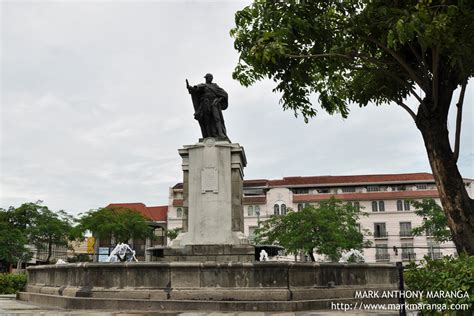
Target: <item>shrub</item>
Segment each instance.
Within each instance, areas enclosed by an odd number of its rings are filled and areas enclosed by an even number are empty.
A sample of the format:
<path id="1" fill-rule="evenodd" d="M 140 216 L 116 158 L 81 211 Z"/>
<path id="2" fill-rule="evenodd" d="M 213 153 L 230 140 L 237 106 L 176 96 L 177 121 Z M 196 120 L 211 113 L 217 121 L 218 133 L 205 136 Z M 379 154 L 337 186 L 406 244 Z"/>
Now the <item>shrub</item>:
<path id="1" fill-rule="evenodd" d="M 411 303 L 418 303 L 446 305 L 448 309 L 451 304 L 468 304 L 471 310 L 474 302 L 474 256 L 469 256 L 464 254 L 457 258 L 446 256 L 440 260 L 433 260 L 425 258 L 426 261 L 422 260 L 419 264 L 411 263 L 407 266 L 405 274 L 405 280 L 409 291 L 423 291 L 423 297 L 420 299 L 412 299 Z M 462 293 L 467 293 L 466 297 L 427 297 L 428 292 L 441 294 L 441 291 L 445 292 L 458 291 Z M 449 313 L 453 313 L 452 309 Z"/>
<path id="2" fill-rule="evenodd" d="M 7 273 L 3 273 L 1 274 L 0 275 L 0 294 L 15 294 L 20 291 L 25 287 L 27 281 L 27 277 L 26 273 L 16 274 Z"/>
<path id="3" fill-rule="evenodd" d="M 85 254 L 81 253 L 82 254 L 76 254 L 76 255 L 72 257 L 68 257 L 66 261 L 69 263 L 86 262 L 91 262 L 93 261 L 91 256 L 89 254 Z"/>

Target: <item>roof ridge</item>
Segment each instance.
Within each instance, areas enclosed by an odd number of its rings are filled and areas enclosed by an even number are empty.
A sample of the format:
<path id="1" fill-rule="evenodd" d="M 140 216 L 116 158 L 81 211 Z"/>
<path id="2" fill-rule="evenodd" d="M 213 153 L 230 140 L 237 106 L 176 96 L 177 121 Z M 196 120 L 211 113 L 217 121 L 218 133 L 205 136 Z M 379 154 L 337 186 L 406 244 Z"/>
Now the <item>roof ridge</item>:
<path id="1" fill-rule="evenodd" d="M 302 176 L 289 176 L 283 177 L 283 179 L 288 178 L 297 178 L 316 177 L 353 177 L 374 176 L 386 176 L 407 175 L 422 175 L 420 174 L 427 175 L 433 175 L 432 173 L 424 172 L 410 172 L 408 173 L 387 173 L 367 174 L 359 174 L 331 175 L 322 175 Z"/>

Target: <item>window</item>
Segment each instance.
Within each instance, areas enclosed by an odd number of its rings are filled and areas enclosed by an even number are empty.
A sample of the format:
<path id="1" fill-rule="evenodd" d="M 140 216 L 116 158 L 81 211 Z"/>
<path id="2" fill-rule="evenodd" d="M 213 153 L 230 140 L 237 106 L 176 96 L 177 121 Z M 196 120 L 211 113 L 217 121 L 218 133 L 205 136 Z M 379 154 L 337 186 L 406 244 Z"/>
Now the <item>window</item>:
<path id="1" fill-rule="evenodd" d="M 397 211 L 403 211 L 403 202 L 401 200 L 397 200 Z"/>
<path id="2" fill-rule="evenodd" d="M 400 222 L 400 236 L 403 237 L 411 236 L 411 222 Z"/>
<path id="3" fill-rule="evenodd" d="M 402 185 L 401 186 L 397 186 L 395 187 L 395 191 L 406 191 L 406 186 Z"/>
<path id="4" fill-rule="evenodd" d="M 286 215 L 286 210 L 287 212 L 286 206 L 287 205 L 283 204 L 281 206 L 281 215 Z"/>
<path id="5" fill-rule="evenodd" d="M 309 189 L 307 188 L 297 188 L 292 190 L 294 194 L 307 194 L 309 193 Z"/>
<path id="6" fill-rule="evenodd" d="M 361 232 L 361 224 L 359 223 L 357 223 L 356 226 L 359 233 Z"/>
<path id="7" fill-rule="evenodd" d="M 379 244 L 375 246 L 376 252 L 376 261 L 384 261 L 389 260 L 389 256 L 387 244 Z"/>
<path id="8" fill-rule="evenodd" d="M 372 211 L 374 212 L 378 212 L 378 205 L 377 201 L 372 201 Z"/>
<path id="9" fill-rule="evenodd" d="M 330 192 L 329 188 L 320 188 L 322 189 L 317 189 L 317 192 L 320 193 L 330 193 Z"/>
<path id="10" fill-rule="evenodd" d="M 416 255 L 413 250 L 413 243 L 402 243 L 401 246 L 402 251 L 401 256 L 402 254 L 402 260 L 414 260 L 416 259 Z"/>
<path id="11" fill-rule="evenodd" d="M 275 204 L 274 207 L 274 215 L 280 215 L 280 208 L 278 204 Z"/>
<path id="12" fill-rule="evenodd" d="M 432 259 L 440 259 L 442 256 L 441 249 L 438 242 L 428 241 L 427 245 L 428 247 L 428 256 Z"/>
<path id="13" fill-rule="evenodd" d="M 404 207 L 405 211 L 409 211 L 410 209 L 410 202 L 406 200 L 404 202 Z"/>
<path id="14" fill-rule="evenodd" d="M 258 205 L 254 207 L 255 213 L 255 215 L 260 216 L 260 208 Z"/>
<path id="15" fill-rule="evenodd" d="M 354 207 L 358 212 L 360 209 L 360 203 L 357 201 L 355 201 L 354 203 Z"/>
<path id="16" fill-rule="evenodd" d="M 177 218 L 181 218 L 183 215 L 183 213 L 182 208 L 178 207 L 180 208 L 177 208 L 176 214 Z"/>
<path id="17" fill-rule="evenodd" d="M 386 224 L 384 223 L 374 223 L 374 237 L 379 238 L 387 237 L 386 226 Z"/>
<path id="18" fill-rule="evenodd" d="M 342 192 L 345 193 L 351 193 L 356 192 L 356 188 L 354 187 L 342 187 Z"/>
<path id="19" fill-rule="evenodd" d="M 385 211 L 384 202 L 385 201 L 379 201 L 379 212 L 383 212 Z"/>
<path id="20" fill-rule="evenodd" d="M 379 186 L 367 186 L 367 191 L 370 192 L 376 192 L 380 191 L 380 190 Z"/>
<path id="21" fill-rule="evenodd" d="M 417 184 L 416 186 L 418 190 L 427 190 L 427 184 Z"/>
<path id="22" fill-rule="evenodd" d="M 252 205 L 248 206 L 248 216 L 254 216 L 254 209 Z"/>

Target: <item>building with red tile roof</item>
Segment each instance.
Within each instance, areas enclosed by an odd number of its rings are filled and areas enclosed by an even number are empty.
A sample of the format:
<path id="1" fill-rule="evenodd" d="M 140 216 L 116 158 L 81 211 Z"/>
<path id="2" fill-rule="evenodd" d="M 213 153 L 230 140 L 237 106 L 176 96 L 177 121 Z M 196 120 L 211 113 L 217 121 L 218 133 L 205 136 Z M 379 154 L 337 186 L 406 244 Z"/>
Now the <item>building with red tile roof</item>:
<path id="1" fill-rule="evenodd" d="M 166 222 L 167 218 L 168 207 L 167 205 L 161 206 L 153 206 L 149 207 L 142 203 L 112 203 L 107 206 L 107 208 L 113 208 L 117 207 L 122 208 L 127 208 L 138 212 L 142 215 L 149 220 L 156 222 Z"/>
<path id="2" fill-rule="evenodd" d="M 367 215 L 360 218 L 360 229 L 370 231 L 371 235 L 365 237 L 373 243 L 372 248 L 368 248 L 364 251 L 367 262 L 389 262 L 415 260 L 422 259 L 425 254 L 435 258 L 448 254 L 455 254 L 455 248 L 452 242 L 438 244 L 429 236 L 411 236 L 411 229 L 422 224 L 423 219 L 416 215 L 408 200 L 421 200 L 425 198 L 433 198 L 439 203 L 439 195 L 432 173 L 399 173 L 390 174 L 319 176 L 298 176 L 284 177 L 280 179 L 251 179 L 244 180 L 243 185 L 244 194 L 243 199 L 245 233 L 251 240 L 255 230 L 261 222 L 275 215 L 285 214 L 290 209 L 297 211 L 309 204 L 317 205 L 319 201 L 333 197 L 349 202 L 358 207 Z M 184 210 L 182 183 L 178 183 L 170 189 L 170 202 L 168 214 L 168 228 L 181 227 Z M 464 179 L 469 193 L 472 198 L 474 186 L 472 179 Z M 400 250 L 396 253 L 393 251 L 394 247 Z"/>

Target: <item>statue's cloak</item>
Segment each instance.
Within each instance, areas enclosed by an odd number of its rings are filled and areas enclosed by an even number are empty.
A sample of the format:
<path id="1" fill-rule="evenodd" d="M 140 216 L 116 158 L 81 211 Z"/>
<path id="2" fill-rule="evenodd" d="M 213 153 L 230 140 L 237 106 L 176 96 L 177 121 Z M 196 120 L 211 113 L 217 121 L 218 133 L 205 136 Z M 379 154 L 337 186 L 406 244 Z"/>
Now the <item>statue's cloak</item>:
<path id="1" fill-rule="evenodd" d="M 207 88 L 211 90 L 216 96 L 219 100 L 220 109 L 222 110 L 226 110 L 228 106 L 228 96 L 227 92 L 216 84 L 214 83 L 202 83 L 197 86 L 197 91 L 201 90 L 198 88 Z M 191 93 L 191 96 L 194 109 L 197 111 L 200 109 L 199 98 L 199 93 Z"/>
<path id="2" fill-rule="evenodd" d="M 216 96 L 220 98 L 220 102 L 219 102 L 221 111 L 222 110 L 226 110 L 228 106 L 228 95 L 226 91 L 218 86 L 218 85 L 214 83 L 209 83 L 211 84 L 206 84 L 216 95 Z"/>

